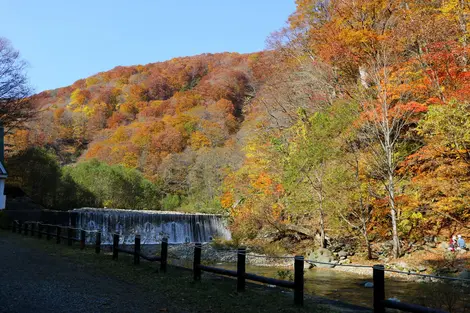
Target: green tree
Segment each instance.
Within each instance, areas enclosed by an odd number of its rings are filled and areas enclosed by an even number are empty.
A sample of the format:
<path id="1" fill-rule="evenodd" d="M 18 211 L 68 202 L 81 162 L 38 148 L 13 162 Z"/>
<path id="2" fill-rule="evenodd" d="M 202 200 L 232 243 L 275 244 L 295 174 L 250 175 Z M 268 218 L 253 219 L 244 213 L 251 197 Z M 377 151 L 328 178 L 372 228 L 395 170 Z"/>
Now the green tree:
<path id="1" fill-rule="evenodd" d="M 65 175 L 82 188 L 89 191 L 93 195 L 94 199 L 93 205 L 99 207 L 103 206 L 107 207 L 127 209 L 160 209 L 159 198 L 160 192 L 156 185 L 145 178 L 142 173 L 134 169 L 126 168 L 120 165 L 109 165 L 94 159 L 89 161 L 79 163 L 73 166 L 68 166 L 64 168 Z"/>
<path id="2" fill-rule="evenodd" d="M 47 208 L 52 209 L 67 210 L 75 207 L 91 205 L 94 201 L 94 196 L 85 189 L 75 183 L 69 175 L 64 175 L 55 154 L 43 148 L 31 147 L 9 158 L 6 163 L 9 173 L 8 183 L 22 188 L 29 197 L 35 202 Z"/>
<path id="3" fill-rule="evenodd" d="M 8 183 L 14 185 L 18 186 L 24 190 L 27 195 L 35 202 L 49 208 L 53 208 L 57 200 L 57 189 L 60 183 L 61 175 L 61 169 L 56 157 L 45 149 L 32 147 L 27 149 L 12 157 L 7 159 L 6 166 L 9 172 L 9 176 Z"/>
<path id="4" fill-rule="evenodd" d="M 329 108 L 316 112 L 308 117 L 304 110 L 299 113 L 299 122 L 290 129 L 293 134 L 286 159 L 286 181 L 285 186 L 288 196 L 288 202 L 302 212 L 304 217 L 316 218 L 318 221 L 320 237 L 320 243 L 322 247 L 326 247 L 326 229 L 329 216 L 333 218 L 340 192 L 340 185 L 348 174 L 347 169 L 342 162 L 341 139 L 341 133 L 351 121 L 351 115 L 343 105 L 335 105 Z"/>
<path id="5" fill-rule="evenodd" d="M 432 144 L 445 147 L 456 152 L 461 155 L 462 158 L 468 162 L 470 162 L 470 104 L 466 103 L 458 103 L 454 101 L 447 105 L 437 106 L 430 106 L 428 111 L 424 119 L 419 124 L 418 132 L 430 140 L 432 137 Z"/>

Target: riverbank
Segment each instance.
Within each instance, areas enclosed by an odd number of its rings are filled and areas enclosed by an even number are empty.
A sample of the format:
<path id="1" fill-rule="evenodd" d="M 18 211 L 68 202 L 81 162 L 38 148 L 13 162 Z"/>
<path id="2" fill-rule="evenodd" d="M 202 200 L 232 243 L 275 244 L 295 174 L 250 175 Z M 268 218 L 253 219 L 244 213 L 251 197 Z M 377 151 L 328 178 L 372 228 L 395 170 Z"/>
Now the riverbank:
<path id="1" fill-rule="evenodd" d="M 236 292 L 236 282 L 232 279 L 204 273 L 201 282 L 193 283 L 191 271 L 170 267 L 167 273 L 158 273 L 156 263 L 141 262 L 140 266 L 133 266 L 131 256 L 119 255 L 119 261 L 112 261 L 110 253 L 95 254 L 92 248 L 80 251 L 77 245 L 70 247 L 50 241 L 0 231 L 0 259 L 2 263 L 1 281 L 5 282 L 0 291 L 0 312 L 44 312 L 49 311 L 86 312 L 241 312 L 339 312 L 357 312 L 360 308 L 324 298 L 306 295 L 304 308 L 294 308 L 292 292 L 279 288 L 268 288 L 263 285 L 249 284 L 246 291 L 242 293 Z M 29 296 L 21 294 L 17 287 L 26 284 L 32 288 L 21 289 L 30 294 L 38 294 L 34 298 L 37 303 L 28 300 L 27 311 L 21 300 Z M 57 310 L 57 306 L 73 306 L 68 310 Z"/>
<path id="2" fill-rule="evenodd" d="M 359 306 L 371 307 L 373 295 L 372 272 L 372 266 L 379 262 L 365 261 L 356 256 L 349 258 L 350 263 L 343 266 L 337 265 L 333 268 L 321 267 L 315 267 L 305 270 L 305 292 L 334 300 L 352 303 Z M 386 272 L 386 297 L 397 299 L 401 301 L 448 311 L 450 307 L 468 308 L 470 287 L 455 282 L 443 281 L 439 279 L 422 279 L 421 277 L 390 272 Z M 286 258 L 274 258 L 253 252 L 248 249 L 247 258 L 247 272 L 267 277 L 286 279 L 291 279 L 293 272 L 293 255 Z M 205 263 L 214 264 L 218 267 L 227 269 L 236 270 L 236 251 L 229 249 L 219 249 L 209 244 L 205 244 L 202 249 Z M 194 251 L 194 246 L 190 244 L 170 247 L 172 257 L 179 257 L 170 261 L 190 268 Z M 404 260 L 410 261 L 410 257 L 401 259 L 395 264 L 388 264 L 390 268 L 398 268 L 402 270 L 401 266 L 412 266 L 412 262 L 405 264 Z M 353 267 L 357 261 L 363 261 L 359 263 L 368 267 Z M 250 259 L 249 255 L 257 255 Z"/>
<path id="3" fill-rule="evenodd" d="M 306 268 L 313 268 L 329 271 L 337 271 L 354 274 L 365 277 L 372 277 L 372 266 L 378 264 L 383 264 L 387 269 L 404 272 L 454 277 L 460 277 L 466 279 L 470 279 L 469 273 L 470 267 L 469 259 L 470 252 L 449 254 L 444 250 L 438 247 L 433 248 L 426 248 L 397 260 L 365 260 L 357 256 L 349 256 L 341 260 L 334 260 L 330 263 L 335 265 L 328 266 L 324 264 L 306 264 Z M 248 247 L 246 261 L 247 265 L 263 267 L 283 268 L 291 269 L 293 266 L 294 255 L 274 256 L 252 252 Z M 213 264 L 237 263 L 237 249 L 219 249 L 208 243 L 203 245 L 202 252 L 202 263 Z M 176 264 L 184 265 L 186 263 L 192 262 L 194 251 L 194 244 L 184 244 L 180 245 L 174 245 L 169 247 L 169 257 Z M 425 278 L 421 276 L 386 271 L 386 276 L 392 278 L 406 281 L 427 282 L 437 282 L 442 280 L 435 278 Z"/>

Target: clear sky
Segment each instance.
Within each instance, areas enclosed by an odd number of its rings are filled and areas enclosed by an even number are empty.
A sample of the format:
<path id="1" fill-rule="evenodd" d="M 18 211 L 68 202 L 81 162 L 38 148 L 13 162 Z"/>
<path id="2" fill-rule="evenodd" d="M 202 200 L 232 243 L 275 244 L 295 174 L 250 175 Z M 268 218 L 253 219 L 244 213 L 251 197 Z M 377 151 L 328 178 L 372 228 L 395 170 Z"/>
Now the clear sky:
<path id="1" fill-rule="evenodd" d="M 8 38 L 30 64 L 28 71 L 31 83 L 37 92 L 69 85 L 77 80 L 114 67 L 118 65 L 135 65 L 167 60 L 179 56 L 188 56 L 203 53 L 228 52 L 238 52 L 242 53 L 258 51 L 265 48 L 265 39 L 270 33 L 284 26 L 288 17 L 295 9 L 295 0 L 113 0 L 84 0 L 80 1 L 62 0 L 0 0 L 0 36 Z"/>

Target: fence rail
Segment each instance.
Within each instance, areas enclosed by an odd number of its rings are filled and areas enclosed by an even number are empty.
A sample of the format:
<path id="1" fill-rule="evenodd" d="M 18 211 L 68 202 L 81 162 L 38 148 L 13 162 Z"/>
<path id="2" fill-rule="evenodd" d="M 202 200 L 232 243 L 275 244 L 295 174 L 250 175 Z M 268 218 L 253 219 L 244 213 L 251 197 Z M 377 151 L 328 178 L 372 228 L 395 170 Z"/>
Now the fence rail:
<path id="1" fill-rule="evenodd" d="M 231 270 L 209 266 L 201 264 L 202 247 L 202 243 L 196 243 L 194 248 L 193 269 L 192 267 L 194 281 L 200 281 L 201 277 L 202 271 L 237 278 L 237 291 L 241 292 L 245 290 L 245 281 L 249 280 L 291 289 L 294 289 L 294 304 L 302 307 L 304 300 L 304 263 L 316 263 L 318 262 L 306 261 L 303 256 L 294 256 L 294 281 L 286 281 L 257 275 L 250 273 L 246 273 L 246 258 L 247 254 L 245 248 L 239 248 L 237 251 L 237 270 Z M 84 249 L 85 245 L 86 233 L 95 233 L 95 251 L 98 255 L 101 250 L 101 240 L 102 236 L 101 232 L 90 231 L 66 226 L 57 225 L 43 224 L 36 222 L 29 222 L 21 223 L 14 221 L 11 226 L 12 232 L 27 235 L 30 230 L 31 236 L 37 236 L 40 240 L 44 234 L 48 241 L 55 236 L 57 245 L 61 242 L 61 239 L 67 240 L 67 244 L 71 247 L 73 242 L 80 242 L 80 249 Z M 382 265 L 372 265 L 373 273 L 373 313 L 385 313 L 386 308 L 396 309 L 407 312 L 424 313 L 446 313 L 446 312 L 417 305 L 390 300 L 385 300 L 385 271 L 389 271 Z M 118 260 L 119 253 L 129 254 L 134 256 L 134 264 L 139 265 L 141 258 L 151 262 L 160 262 L 160 270 L 166 273 L 168 254 L 168 239 L 164 238 L 162 241 L 160 256 L 150 256 L 146 255 L 141 252 L 141 239 L 140 235 L 135 235 L 134 250 L 129 250 L 119 246 L 119 234 L 113 234 L 112 257 L 113 260 Z M 62 235 L 62 228 L 67 230 L 67 236 Z M 371 267 L 363 265 L 354 265 L 357 267 Z M 452 280 L 464 280 L 454 278 L 448 277 Z M 446 277 L 441 277 L 437 276 L 435 278 L 446 279 Z M 420 274 L 420 276 L 433 276 L 429 275 Z M 81 238 L 76 238 L 79 232 Z"/>
<path id="2" fill-rule="evenodd" d="M 245 291 L 245 281 L 249 280 L 268 284 L 286 288 L 294 289 L 294 305 L 303 306 L 304 274 L 304 260 L 303 256 L 296 256 L 294 265 L 295 273 L 294 282 L 265 277 L 250 273 L 246 273 L 246 248 L 239 248 L 237 251 L 237 271 L 208 266 L 201 264 L 202 245 L 196 242 L 195 246 L 193 264 L 194 280 L 197 281 L 201 279 L 201 272 L 203 271 L 237 278 L 237 291 Z"/>
<path id="3" fill-rule="evenodd" d="M 118 259 L 119 252 L 132 255 L 134 256 L 134 264 L 140 264 L 140 258 L 144 259 L 151 262 L 160 262 L 160 269 L 162 272 L 166 272 L 167 268 L 168 244 L 168 238 L 162 238 L 161 252 L 160 256 L 149 256 L 141 253 L 141 239 L 140 235 L 135 235 L 134 246 L 134 250 L 130 250 L 120 247 L 119 246 L 119 234 L 113 234 L 113 261 Z"/>
<path id="4" fill-rule="evenodd" d="M 385 269 L 383 265 L 374 265 L 373 268 L 373 297 L 374 313 L 385 313 L 385 308 L 391 308 L 400 310 L 408 312 L 423 313 L 446 313 L 446 312 L 417 305 L 413 304 L 404 303 L 396 301 L 390 300 L 385 300 Z"/>

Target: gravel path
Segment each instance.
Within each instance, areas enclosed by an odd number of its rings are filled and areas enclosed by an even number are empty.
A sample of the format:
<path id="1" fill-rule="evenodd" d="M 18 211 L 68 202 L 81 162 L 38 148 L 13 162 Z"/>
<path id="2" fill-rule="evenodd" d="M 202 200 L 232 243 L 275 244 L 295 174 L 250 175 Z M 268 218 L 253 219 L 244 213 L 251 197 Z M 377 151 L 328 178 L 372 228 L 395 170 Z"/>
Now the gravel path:
<path id="1" fill-rule="evenodd" d="M 106 277 L 99 274 L 87 272 L 79 265 L 57 257 L 51 256 L 39 250 L 29 248 L 22 246 L 20 241 L 0 237 L 0 312 L 42 313 L 59 312 L 73 313 L 78 312 L 146 312 L 182 312 L 174 308 L 168 309 L 168 300 L 157 294 L 147 292 L 136 286 L 112 277 Z"/>

